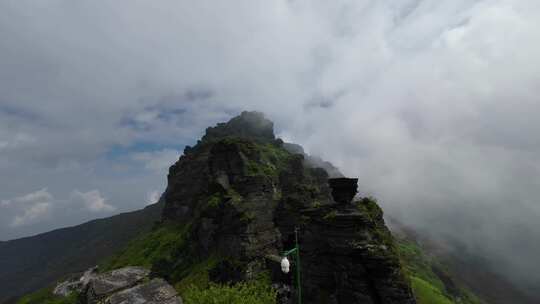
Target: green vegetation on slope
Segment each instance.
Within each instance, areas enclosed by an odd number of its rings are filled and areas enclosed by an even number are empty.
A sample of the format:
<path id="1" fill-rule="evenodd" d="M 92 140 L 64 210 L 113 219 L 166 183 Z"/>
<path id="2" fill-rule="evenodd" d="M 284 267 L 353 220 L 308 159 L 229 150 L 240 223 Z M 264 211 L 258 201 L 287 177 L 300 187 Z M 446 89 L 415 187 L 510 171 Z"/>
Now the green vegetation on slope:
<path id="1" fill-rule="evenodd" d="M 397 254 L 396 244 L 393 237 L 391 233 L 385 226 L 380 224 L 383 217 L 383 211 L 378 204 L 377 199 L 373 197 L 369 196 L 370 197 L 364 197 L 359 200 L 355 202 L 356 207 L 365 215 L 370 219 L 372 223 L 379 223 L 379 226 L 375 227 L 370 231 L 375 239 L 386 246 L 389 252 L 393 254 Z"/>
<path id="2" fill-rule="evenodd" d="M 127 246 L 118 253 L 105 260 L 99 267 L 100 271 L 106 271 L 127 266 L 142 266 L 147 268 L 151 268 L 161 261 L 173 258 L 184 245 L 187 232 L 189 229 L 189 225 L 180 225 L 166 224 L 161 226 L 157 227 L 150 231 L 142 234 L 133 240 L 129 242 Z"/>
<path id="3" fill-rule="evenodd" d="M 292 154 L 280 146 L 275 143 L 266 143 L 248 140 L 236 137 L 228 137 L 220 140 L 219 142 L 226 145 L 235 145 L 247 158 L 247 175 L 256 176 L 265 176 L 276 179 L 278 178 L 280 170 L 286 168 L 288 160 L 289 160 Z"/>
<path id="4" fill-rule="evenodd" d="M 127 266 L 141 266 L 150 268 L 155 275 L 166 278 L 175 288 L 187 304 L 201 304 L 210 303 L 214 304 L 227 303 L 233 304 L 240 303 L 246 304 L 255 303 L 267 304 L 275 303 L 275 293 L 266 278 L 232 285 L 223 285 L 211 283 L 209 277 L 209 272 L 224 259 L 218 256 L 214 255 L 201 259 L 191 256 L 187 242 L 190 231 L 190 225 L 181 226 L 169 224 L 165 224 L 141 235 L 129 243 L 127 247 L 112 257 L 103 262 L 100 266 L 101 272 Z"/>
<path id="5" fill-rule="evenodd" d="M 211 284 L 206 288 L 200 288 L 194 285 L 192 285 L 182 294 L 184 302 L 187 304 L 276 304 L 276 291 L 272 288 L 270 286 L 269 282 L 262 280 L 254 280 L 256 281 L 244 282 L 233 285 L 223 285 Z"/>
<path id="6" fill-rule="evenodd" d="M 426 255 L 418 245 L 411 241 L 404 239 L 396 239 L 401 260 L 405 273 L 410 279 L 414 294 L 417 299 L 418 304 L 451 304 L 455 303 L 464 304 L 482 304 L 483 302 L 468 290 L 462 287 L 455 286 L 453 282 L 448 282 L 449 275 L 445 274 L 445 267 L 430 257 Z M 441 277 L 443 274 L 445 278 Z"/>
<path id="7" fill-rule="evenodd" d="M 219 260 L 217 257 L 213 256 L 205 260 L 196 264 L 185 270 L 183 278 L 178 282 L 173 285 L 179 294 L 183 295 L 191 288 L 203 289 L 208 288 L 210 284 L 209 275 L 209 271 L 218 264 Z"/>
<path id="8" fill-rule="evenodd" d="M 414 293 L 417 300 L 418 304 L 451 304 L 455 303 L 442 293 L 440 289 L 435 286 L 431 283 L 417 277 L 413 276 L 411 278 L 411 282 Z"/>
<path id="9" fill-rule="evenodd" d="M 356 203 L 357 208 L 365 214 L 369 216 L 371 220 L 375 221 L 383 215 L 383 211 L 382 210 L 379 206 L 376 198 L 369 196 L 371 197 L 365 197 L 358 201 Z"/>
<path id="10" fill-rule="evenodd" d="M 425 282 L 428 282 L 439 290 L 444 290 L 445 286 L 438 276 L 432 271 L 432 263 L 434 263 L 431 259 L 425 255 L 419 246 L 412 242 L 401 239 L 395 239 L 398 245 L 400 257 L 405 271 L 410 277 L 415 277 L 421 279 Z"/>

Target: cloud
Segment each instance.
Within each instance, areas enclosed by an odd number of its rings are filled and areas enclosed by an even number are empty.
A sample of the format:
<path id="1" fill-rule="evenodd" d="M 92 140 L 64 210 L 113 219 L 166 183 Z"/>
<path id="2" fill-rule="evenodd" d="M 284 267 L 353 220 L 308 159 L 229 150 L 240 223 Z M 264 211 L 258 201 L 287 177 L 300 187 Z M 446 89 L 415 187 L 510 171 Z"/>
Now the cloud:
<path id="1" fill-rule="evenodd" d="M 43 201 L 50 201 L 54 198 L 52 196 L 48 191 L 46 187 L 42 189 L 35 192 L 31 193 L 15 198 L 14 201 L 20 203 L 33 203 Z"/>
<path id="2" fill-rule="evenodd" d="M 8 200 L 2 200 L 0 204 L 0 208 L 8 209 L 17 209 L 16 214 L 10 222 L 9 226 L 13 227 L 17 227 L 31 224 L 42 220 L 50 214 L 51 204 L 53 200 L 53 196 L 48 192 L 47 188 L 43 188 L 43 189 Z"/>
<path id="3" fill-rule="evenodd" d="M 132 153 L 132 157 L 135 161 L 143 163 L 146 169 L 153 170 L 165 174 L 167 169 L 179 159 L 181 153 L 175 150 L 171 149 L 165 149 L 156 151 L 148 152 L 140 152 Z"/>
<path id="4" fill-rule="evenodd" d="M 2 216 L 9 222 L 9 227 L 18 229 L 35 227 L 39 227 L 44 224 L 57 221 L 63 221 L 70 217 L 78 217 L 87 212 L 94 214 L 99 213 L 110 213 L 116 210 L 116 207 L 107 203 L 105 199 L 98 190 L 93 190 L 86 192 L 75 190 L 71 192 L 67 199 L 60 199 L 53 196 L 46 187 L 34 192 L 18 196 L 11 199 L 5 199 L 0 201 L 0 208 Z"/>
<path id="5" fill-rule="evenodd" d="M 6 140 L 0 141 L 0 151 L 5 150 L 12 149 L 16 149 L 32 143 L 36 141 L 36 139 L 27 134 L 23 133 L 18 133 L 8 140 Z"/>
<path id="6" fill-rule="evenodd" d="M 26 208 L 25 208 L 22 215 L 17 215 L 13 220 L 10 225 L 14 227 L 18 227 L 19 226 L 28 224 L 41 218 L 46 215 L 50 208 L 50 203 L 36 203 Z"/>
<path id="7" fill-rule="evenodd" d="M 97 190 L 93 190 L 86 192 L 81 192 L 77 190 L 72 192 L 71 197 L 74 201 L 79 201 L 82 203 L 83 207 L 92 212 L 98 213 L 99 212 L 110 212 L 116 210 L 114 206 L 107 204 L 105 198 L 102 197 L 101 193 Z"/>
<path id="8" fill-rule="evenodd" d="M 159 191 L 152 191 L 147 193 L 147 200 L 146 198 L 147 205 L 153 204 L 159 201 L 159 200 L 161 196 L 161 192 Z"/>

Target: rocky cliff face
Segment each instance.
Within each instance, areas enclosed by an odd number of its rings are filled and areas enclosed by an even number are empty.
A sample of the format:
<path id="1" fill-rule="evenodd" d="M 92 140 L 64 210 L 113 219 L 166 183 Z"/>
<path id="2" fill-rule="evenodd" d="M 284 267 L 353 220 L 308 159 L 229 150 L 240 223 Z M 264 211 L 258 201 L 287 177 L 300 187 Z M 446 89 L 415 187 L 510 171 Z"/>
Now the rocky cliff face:
<path id="1" fill-rule="evenodd" d="M 380 208 L 370 199 L 353 200 L 356 190 L 356 180 L 344 179 L 329 180 L 328 174 L 324 169 L 311 167 L 302 154 L 295 154 L 284 148 L 284 142 L 275 138 L 272 123 L 259 113 L 245 112 L 228 122 L 206 130 L 206 135 L 193 147 L 187 147 L 179 161 L 170 168 L 163 212 L 164 221 L 183 223 L 189 226 L 187 246 L 177 259 L 185 259 L 185 255 L 202 259 L 218 255 L 221 261 L 210 272 L 210 279 L 217 282 L 232 282 L 252 279 L 265 272 L 271 272 L 274 283 L 291 288 L 295 292 L 290 275 L 279 274 L 268 257 L 276 256 L 293 245 L 294 229 L 298 229 L 302 260 L 302 286 L 306 303 L 415 303 L 410 287 L 401 272 L 399 261 L 391 235 L 385 225 Z M 293 303 L 294 296 L 284 294 L 280 301 Z M 172 266 L 178 261 L 167 261 Z"/>

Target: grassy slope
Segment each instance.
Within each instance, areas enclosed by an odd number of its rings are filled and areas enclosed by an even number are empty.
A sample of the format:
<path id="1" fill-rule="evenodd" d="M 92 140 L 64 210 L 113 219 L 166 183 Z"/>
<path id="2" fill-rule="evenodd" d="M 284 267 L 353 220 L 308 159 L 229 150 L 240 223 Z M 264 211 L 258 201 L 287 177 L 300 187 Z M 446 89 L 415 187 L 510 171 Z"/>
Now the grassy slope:
<path id="1" fill-rule="evenodd" d="M 433 284 L 417 277 L 413 276 L 411 278 L 411 282 L 413 290 L 419 304 L 452 304 L 455 303 L 442 293 L 441 289 L 438 288 Z"/>
<path id="2" fill-rule="evenodd" d="M 171 258 L 176 251 L 184 245 L 184 242 L 187 226 L 173 225 L 168 224 L 157 227 L 148 232 L 141 235 L 129 242 L 127 246 L 116 254 L 100 263 L 99 267 L 100 271 L 106 271 L 127 266 L 141 266 L 150 268 L 161 259 Z"/>
<path id="3" fill-rule="evenodd" d="M 239 283 L 233 286 L 219 285 L 212 284 L 206 288 L 201 288 L 193 285 L 186 290 L 183 295 L 183 299 L 186 304 L 276 304 L 276 293 L 265 280 L 258 280 L 247 283 Z"/>
<path id="4" fill-rule="evenodd" d="M 399 253 L 406 274 L 409 276 L 413 290 L 419 304 L 451 304 L 455 303 L 464 304 L 484 304 L 481 300 L 465 288 L 457 286 L 449 286 L 449 283 L 444 283 L 445 279 L 436 274 L 434 268 L 444 271 L 445 267 L 432 258 L 424 254 L 421 248 L 413 242 L 403 239 L 397 239 Z"/>
<path id="5" fill-rule="evenodd" d="M 208 272 L 221 260 L 218 256 L 212 255 L 206 259 L 198 260 L 193 257 L 187 257 L 188 263 L 181 263 L 172 264 L 172 267 L 166 266 L 167 278 L 179 293 L 186 304 L 275 304 L 275 293 L 270 287 L 268 279 L 264 278 L 250 282 L 237 284 L 231 286 L 214 284 L 210 283 Z M 155 272 L 160 272 L 160 263 L 165 260 L 178 260 L 178 254 L 190 254 L 186 249 L 186 237 L 189 232 L 190 225 L 180 226 L 164 225 L 142 235 L 135 239 L 123 250 L 116 255 L 103 262 L 100 268 L 104 270 L 108 270 L 126 266 L 143 266 L 151 269 Z"/>

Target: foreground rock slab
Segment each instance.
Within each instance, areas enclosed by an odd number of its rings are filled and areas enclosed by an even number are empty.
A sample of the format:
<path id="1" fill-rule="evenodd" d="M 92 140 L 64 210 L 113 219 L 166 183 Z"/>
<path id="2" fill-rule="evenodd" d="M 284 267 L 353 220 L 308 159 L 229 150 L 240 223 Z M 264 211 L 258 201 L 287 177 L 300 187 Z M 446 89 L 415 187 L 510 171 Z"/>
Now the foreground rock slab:
<path id="1" fill-rule="evenodd" d="M 154 279 L 146 283 L 124 290 L 113 295 L 104 302 L 107 304 L 116 304 L 139 303 L 147 303 L 152 304 L 156 303 L 171 304 L 182 304 L 182 300 L 178 297 L 174 288 L 165 281 L 161 279 Z"/>
<path id="2" fill-rule="evenodd" d="M 159 278 L 149 279 L 149 270 L 142 267 L 126 267 L 99 274 L 95 268 L 86 271 L 82 277 L 59 283 L 53 292 L 57 295 L 67 296 L 72 292 L 79 292 L 79 302 L 89 304 L 183 304 L 182 300 L 173 287 L 164 280 Z"/>
<path id="3" fill-rule="evenodd" d="M 92 297 L 99 298 L 110 294 L 114 292 L 134 286 L 142 280 L 148 277 L 149 273 L 147 269 L 140 267 L 127 267 L 115 270 L 93 277 L 95 278 L 90 279 L 89 286 L 87 293 Z"/>
<path id="4" fill-rule="evenodd" d="M 91 268 L 83 273 L 83 274 L 80 278 L 76 277 L 66 281 L 58 283 L 53 292 L 54 295 L 67 297 L 70 293 L 75 292 L 79 292 L 79 293 L 83 290 L 85 290 L 89 282 L 93 278 L 97 275 L 97 266 L 92 268 Z"/>

